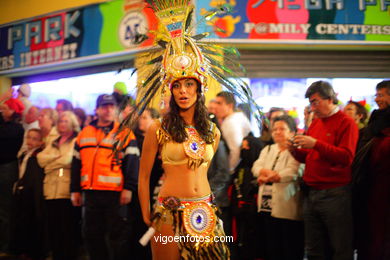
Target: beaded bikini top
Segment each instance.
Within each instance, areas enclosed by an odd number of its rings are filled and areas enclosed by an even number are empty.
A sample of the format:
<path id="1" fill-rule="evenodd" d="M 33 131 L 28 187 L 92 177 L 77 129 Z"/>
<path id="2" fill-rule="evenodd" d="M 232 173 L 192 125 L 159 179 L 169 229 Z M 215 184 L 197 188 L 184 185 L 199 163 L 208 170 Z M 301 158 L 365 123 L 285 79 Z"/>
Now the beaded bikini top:
<path id="1" fill-rule="evenodd" d="M 214 143 L 208 144 L 202 139 L 196 130 L 194 126 L 188 126 L 185 128 L 188 138 L 182 143 L 178 143 L 172 140 L 172 138 L 164 128 L 160 125 L 156 132 L 159 145 L 162 145 L 161 154 L 163 164 L 178 165 L 187 164 L 190 169 L 195 169 L 204 164 L 208 164 L 211 160 L 214 154 Z M 215 133 L 215 124 L 212 124 L 211 127 L 212 132 Z"/>

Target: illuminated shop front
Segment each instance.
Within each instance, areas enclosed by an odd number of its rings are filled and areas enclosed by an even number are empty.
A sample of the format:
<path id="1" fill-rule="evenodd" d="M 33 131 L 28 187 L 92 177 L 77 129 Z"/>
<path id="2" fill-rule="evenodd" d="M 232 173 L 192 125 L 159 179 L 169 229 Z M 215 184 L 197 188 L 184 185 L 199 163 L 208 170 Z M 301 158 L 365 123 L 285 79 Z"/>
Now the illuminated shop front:
<path id="1" fill-rule="evenodd" d="M 306 102 L 302 94 L 309 83 L 318 78 L 330 80 L 339 94 L 340 100 L 345 103 L 350 99 L 359 100 L 364 99 L 374 107 L 373 98 L 376 83 L 385 78 L 390 78 L 390 2 L 386 0 L 366 1 L 318 0 L 314 1 L 300 0 L 252 0 L 234 1 L 196 0 L 194 33 L 210 32 L 209 40 L 236 46 L 240 49 L 242 63 L 247 70 L 247 75 L 236 75 L 246 78 L 252 89 L 255 98 L 266 112 L 272 106 L 280 106 L 290 110 L 296 110 L 300 115 Z M 112 91 L 113 84 L 118 81 L 125 81 L 132 95 L 137 95 L 133 87 L 137 79 L 137 74 L 130 79 L 131 70 L 117 73 L 119 69 L 136 67 L 135 58 L 137 54 L 142 52 L 154 41 L 151 37 L 139 45 L 135 36 L 156 29 L 156 20 L 150 8 L 146 8 L 142 0 L 115 0 L 66 10 L 7 24 L 0 26 L 0 76 L 11 78 L 14 87 L 26 82 L 31 84 L 33 91 L 33 97 L 42 106 L 52 105 L 60 97 L 69 99 L 77 106 L 84 106 L 89 113 L 92 109 L 93 101 L 99 93 Z M 213 17 L 204 23 L 202 16 L 209 10 L 217 7 L 222 1 L 234 9 L 231 13 Z"/>

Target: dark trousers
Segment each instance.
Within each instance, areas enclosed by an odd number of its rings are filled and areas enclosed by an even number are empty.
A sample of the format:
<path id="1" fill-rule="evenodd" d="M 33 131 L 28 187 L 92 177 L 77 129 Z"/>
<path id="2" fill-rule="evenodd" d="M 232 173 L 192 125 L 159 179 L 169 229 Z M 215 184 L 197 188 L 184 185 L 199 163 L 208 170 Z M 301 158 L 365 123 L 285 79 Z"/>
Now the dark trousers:
<path id="1" fill-rule="evenodd" d="M 77 259 L 77 254 L 79 242 L 78 228 L 79 228 L 77 221 L 76 209 L 72 206 L 70 199 L 54 199 L 52 200 L 46 200 L 46 204 L 48 224 L 49 243 L 52 253 L 53 260 L 70 260 Z"/>
<path id="2" fill-rule="evenodd" d="M 153 258 L 152 257 L 150 243 L 146 246 L 142 246 L 139 242 L 139 240 L 148 229 L 142 218 L 142 214 L 138 197 L 138 193 L 133 193 L 131 202 L 127 206 L 126 211 L 127 215 L 126 220 L 126 228 L 127 230 L 125 236 L 128 237 L 128 242 L 124 248 L 125 256 L 123 259 L 127 260 L 132 259 L 148 260 Z"/>
<path id="3" fill-rule="evenodd" d="M 229 206 L 225 207 L 220 207 L 220 211 L 221 213 L 219 216 L 219 217 L 223 222 L 224 231 L 226 236 L 231 236 L 232 234 L 232 214 L 231 207 Z"/>
<path id="4" fill-rule="evenodd" d="M 304 253 L 304 237 L 303 222 L 299 221 L 277 218 L 272 217 L 269 213 L 259 213 L 257 223 L 258 243 L 259 257 L 260 257 L 266 260 L 302 260 Z"/>
<path id="5" fill-rule="evenodd" d="M 248 260 L 251 259 L 251 260 L 256 258 L 256 248 L 258 247 L 257 243 L 256 230 L 255 226 L 257 221 L 257 206 L 254 202 L 253 204 L 243 204 L 233 213 L 235 217 L 237 230 L 237 237 L 236 241 L 237 247 L 237 252 L 236 259 Z"/>
<path id="6" fill-rule="evenodd" d="M 317 190 L 310 188 L 305 192 L 304 201 L 304 215 L 306 247 L 309 260 L 349 260 L 353 259 L 353 251 L 352 247 L 353 241 L 353 226 L 351 204 L 351 194 L 349 185 L 335 188 L 322 190 Z"/>
<path id="7" fill-rule="evenodd" d="M 91 260 L 116 260 L 123 259 L 123 250 L 128 240 L 126 236 L 124 218 L 120 216 L 120 205 L 119 203 L 120 193 L 112 191 L 85 191 L 84 194 L 83 230 L 86 246 L 90 259 Z"/>
<path id="8" fill-rule="evenodd" d="M 10 236 L 10 213 L 12 210 L 12 203 L 13 197 L 12 190 L 14 182 L 18 179 L 18 165 L 16 160 L 12 162 L 0 165 L 0 252 L 8 252 L 9 248 Z"/>
<path id="9" fill-rule="evenodd" d="M 43 210 L 44 199 L 37 202 L 32 191 L 24 189 L 15 194 L 14 199 L 14 203 L 11 221 L 11 230 L 10 251 L 15 254 L 19 255 L 24 254 L 32 259 L 45 259 L 47 254 L 47 244 L 48 240 L 47 238 L 46 219 L 44 216 L 44 208 Z"/>

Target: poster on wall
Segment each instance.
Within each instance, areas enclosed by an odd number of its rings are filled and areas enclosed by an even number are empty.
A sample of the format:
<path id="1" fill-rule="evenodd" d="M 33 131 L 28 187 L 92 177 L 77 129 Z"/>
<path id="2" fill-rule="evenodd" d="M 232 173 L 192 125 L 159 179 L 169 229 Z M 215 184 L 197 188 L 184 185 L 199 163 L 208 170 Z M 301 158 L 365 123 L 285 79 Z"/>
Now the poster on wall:
<path id="1" fill-rule="evenodd" d="M 201 15 L 213 8 L 217 8 L 221 3 L 230 5 L 234 9 L 231 13 L 224 15 L 218 15 L 209 21 L 206 26 L 198 27 L 198 33 L 208 31 L 213 32 L 212 37 L 229 40 L 234 39 L 260 42 L 267 40 L 277 41 L 281 43 L 298 41 L 303 42 L 311 41 L 326 42 L 333 41 L 337 44 L 346 41 L 354 42 L 359 41 L 364 44 L 372 42 L 381 42 L 385 44 L 390 43 L 390 0 L 384 0 L 260 0 L 197 0 L 197 20 L 202 19 Z"/>
<path id="2" fill-rule="evenodd" d="M 0 26 L 0 72 L 20 68 L 25 68 L 40 65 L 62 62 L 95 55 L 113 53 L 151 45 L 153 41 L 152 36 L 141 44 L 138 35 L 146 34 L 156 26 L 156 19 L 151 9 L 145 7 L 143 0 L 119 0 L 67 11 L 36 18 L 23 22 Z"/>

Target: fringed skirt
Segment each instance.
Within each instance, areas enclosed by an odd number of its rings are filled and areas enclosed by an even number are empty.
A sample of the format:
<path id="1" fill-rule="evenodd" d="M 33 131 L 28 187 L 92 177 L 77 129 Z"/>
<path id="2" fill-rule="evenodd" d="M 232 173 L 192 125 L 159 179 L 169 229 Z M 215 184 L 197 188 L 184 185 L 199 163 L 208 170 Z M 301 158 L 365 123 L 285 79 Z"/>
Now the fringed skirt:
<path id="1" fill-rule="evenodd" d="M 222 221 L 216 216 L 216 207 L 212 202 L 212 195 L 208 195 L 200 198 L 181 199 L 174 197 L 158 198 L 158 205 L 155 209 L 153 223 L 158 232 L 162 223 L 172 225 L 173 231 L 175 235 L 179 250 L 182 259 L 188 260 L 193 259 L 230 259 L 230 254 L 222 225 Z"/>

